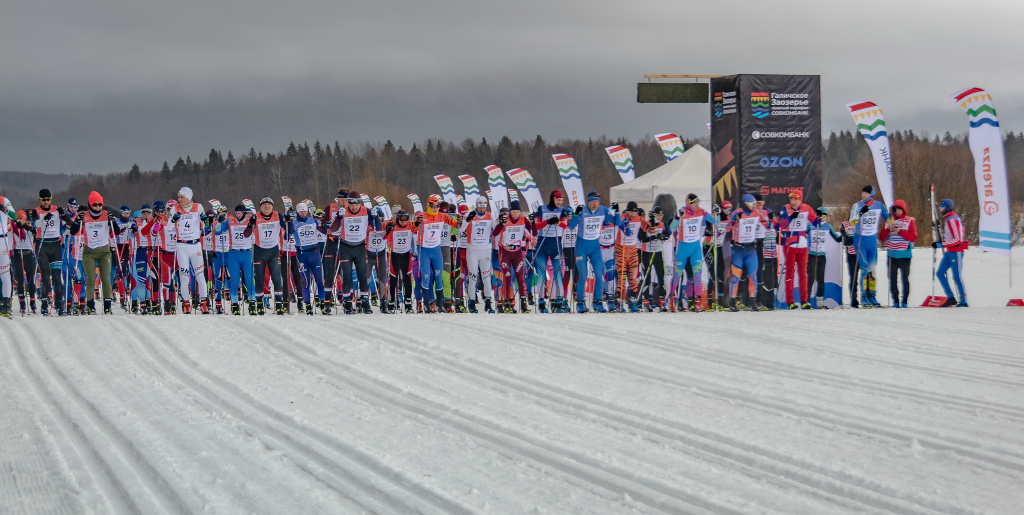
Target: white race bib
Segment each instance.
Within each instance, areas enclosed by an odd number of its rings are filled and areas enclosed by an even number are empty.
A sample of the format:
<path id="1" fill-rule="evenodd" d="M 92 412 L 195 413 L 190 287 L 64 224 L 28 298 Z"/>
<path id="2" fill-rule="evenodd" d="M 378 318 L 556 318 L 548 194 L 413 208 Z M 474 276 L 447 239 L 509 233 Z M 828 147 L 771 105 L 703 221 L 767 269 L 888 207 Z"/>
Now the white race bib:
<path id="1" fill-rule="evenodd" d="M 317 244 L 319 231 L 317 231 L 315 224 L 308 223 L 299 225 L 296 232 L 300 246 L 306 248 Z"/>
<path id="2" fill-rule="evenodd" d="M 753 243 L 756 235 L 756 226 L 758 223 L 758 219 L 753 217 L 749 218 L 741 218 L 738 225 L 740 230 L 739 239 L 739 243 L 744 244 Z"/>
<path id="3" fill-rule="evenodd" d="M 692 243 L 699 240 L 703 233 L 700 229 L 703 218 L 701 215 L 697 217 L 685 218 L 681 220 L 683 243 Z"/>
<path id="4" fill-rule="evenodd" d="M 434 223 L 424 223 L 422 226 L 422 247 L 427 248 L 434 248 L 439 246 L 441 242 L 443 227 L 445 224 L 442 222 L 436 222 Z"/>
<path id="5" fill-rule="evenodd" d="M 521 225 L 510 225 L 505 227 L 503 233 L 502 244 L 507 247 L 518 247 L 522 246 L 525 232 L 525 226 Z"/>
<path id="6" fill-rule="evenodd" d="M 491 221 L 489 220 L 479 220 L 471 222 L 470 226 L 471 234 L 471 245 L 477 247 L 486 247 L 490 245 Z"/>
<path id="7" fill-rule="evenodd" d="M 583 232 L 582 239 L 587 240 L 593 240 L 599 237 L 604 218 L 600 216 L 583 217 Z"/>
<path id="8" fill-rule="evenodd" d="M 880 211 L 876 210 L 869 210 L 860 217 L 861 230 L 860 231 L 861 236 L 875 236 L 878 232 L 880 215 Z"/>

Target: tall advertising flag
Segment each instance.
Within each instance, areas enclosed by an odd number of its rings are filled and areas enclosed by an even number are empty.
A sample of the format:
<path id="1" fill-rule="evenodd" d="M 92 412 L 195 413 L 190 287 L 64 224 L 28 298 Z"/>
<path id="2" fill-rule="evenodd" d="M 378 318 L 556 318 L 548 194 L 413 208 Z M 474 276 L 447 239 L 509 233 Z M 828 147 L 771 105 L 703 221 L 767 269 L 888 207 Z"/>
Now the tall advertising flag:
<path id="1" fill-rule="evenodd" d="M 518 168 L 505 172 L 516 186 L 528 205 L 528 213 L 532 213 L 545 203 L 538 187 L 531 174 L 525 169 Z"/>
<path id="2" fill-rule="evenodd" d="M 367 194 L 363 193 L 364 194 L 360 194 L 361 199 L 368 212 L 372 212 L 373 211 L 373 207 L 370 198 Z"/>
<path id="3" fill-rule="evenodd" d="M 493 211 L 496 212 L 503 208 L 509 207 L 509 199 L 504 179 L 503 171 L 495 165 L 491 165 L 484 168 L 488 175 L 488 183 L 493 195 Z"/>
<path id="4" fill-rule="evenodd" d="M 379 207 L 381 207 L 384 214 L 387 219 L 393 219 L 393 213 L 389 204 L 385 197 L 378 195 L 379 196 L 372 197 Z"/>
<path id="5" fill-rule="evenodd" d="M 492 190 L 488 189 L 485 193 L 489 202 L 492 213 L 496 213 L 500 210 L 496 206 Z"/>
<path id="6" fill-rule="evenodd" d="M 473 175 L 467 174 L 458 176 L 458 177 L 464 186 L 465 198 L 466 203 L 472 208 L 475 204 L 477 197 L 481 195 L 477 181 Z"/>
<path id="7" fill-rule="evenodd" d="M 975 177 L 980 208 L 979 225 L 979 235 L 981 250 L 1011 256 L 1010 209 L 1008 183 L 1003 142 L 992 98 L 986 91 L 979 88 L 967 88 L 950 96 L 964 111 L 969 119 L 969 144 L 975 163 Z"/>
<path id="8" fill-rule="evenodd" d="M 627 147 L 621 146 L 610 146 L 605 149 L 608 155 L 624 183 L 635 179 L 635 172 L 631 152 Z"/>
<path id="9" fill-rule="evenodd" d="M 567 154 L 553 154 L 552 156 L 558 169 L 563 186 L 565 187 L 570 204 L 573 209 L 585 203 L 585 195 L 582 184 L 580 172 L 574 158 Z"/>
<path id="10" fill-rule="evenodd" d="M 656 134 L 655 137 L 664 154 L 667 161 L 670 162 L 684 153 L 684 146 L 680 137 L 671 133 Z"/>
<path id="11" fill-rule="evenodd" d="M 433 177 L 441 190 L 445 202 L 455 205 L 456 200 L 456 192 L 453 183 L 449 177 L 442 174 L 438 174 Z"/>
<path id="12" fill-rule="evenodd" d="M 424 212 L 423 207 L 420 199 L 416 193 L 411 193 L 406 196 L 410 199 L 413 207 L 413 213 Z"/>
<path id="13" fill-rule="evenodd" d="M 519 195 L 516 189 L 514 188 L 508 188 L 507 190 L 510 201 L 518 201 L 520 200 Z"/>
<path id="14" fill-rule="evenodd" d="M 872 102 L 863 101 L 846 104 L 854 120 L 860 133 L 866 141 L 872 153 L 876 176 L 883 202 L 890 206 L 895 200 L 891 152 L 882 110 Z"/>

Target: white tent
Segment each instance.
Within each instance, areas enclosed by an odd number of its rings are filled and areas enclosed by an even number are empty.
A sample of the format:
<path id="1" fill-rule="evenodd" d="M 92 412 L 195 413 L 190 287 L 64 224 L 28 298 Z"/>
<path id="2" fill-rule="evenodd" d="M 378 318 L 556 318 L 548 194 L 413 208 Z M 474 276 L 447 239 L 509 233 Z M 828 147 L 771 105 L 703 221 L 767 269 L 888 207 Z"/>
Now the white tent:
<path id="1" fill-rule="evenodd" d="M 624 210 L 627 201 L 635 201 L 641 209 L 649 210 L 658 194 L 669 194 L 675 199 L 677 206 L 685 206 L 687 194 L 694 193 L 700 198 L 701 206 L 710 212 L 711 200 L 711 172 L 712 162 L 710 152 L 699 145 L 693 145 L 679 157 L 629 182 L 610 188 L 610 201 L 619 203 Z"/>

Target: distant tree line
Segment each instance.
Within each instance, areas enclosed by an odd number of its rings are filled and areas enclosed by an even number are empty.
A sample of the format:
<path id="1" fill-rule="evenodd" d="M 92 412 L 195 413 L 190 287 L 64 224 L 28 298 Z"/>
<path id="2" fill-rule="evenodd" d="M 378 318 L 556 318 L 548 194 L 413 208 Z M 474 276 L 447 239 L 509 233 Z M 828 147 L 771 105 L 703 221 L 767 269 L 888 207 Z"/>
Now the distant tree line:
<path id="1" fill-rule="evenodd" d="M 459 175 L 472 174 L 484 192 L 488 187 L 485 166 L 496 165 L 505 170 L 522 167 L 530 171 L 545 197 L 553 189 L 562 187 L 551 153 L 572 154 L 580 169 L 585 188 L 597 190 L 607 199 L 610 187 L 622 183 L 604 149 L 616 144 L 631 148 L 638 177 L 666 163 L 660 147 L 651 135 L 636 141 L 609 138 L 560 140 L 551 144 L 539 135 L 535 139 L 515 141 L 503 136 L 495 146 L 484 138 L 457 143 L 432 138 L 407 149 L 388 140 L 384 144 L 289 143 L 283 152 L 259 152 L 252 148 L 240 155 L 213 149 L 201 161 L 187 156 L 164 164 L 160 170 L 143 171 L 135 164 L 128 172 L 78 177 L 58 197 L 62 203 L 69 195 L 83 198 L 92 190 L 101 191 L 109 202 L 139 208 L 142 204 L 173 198 L 180 186 L 190 185 L 200 203 L 216 197 L 232 207 L 244 197 L 257 201 L 266 194 L 278 201 L 285 194 L 297 201 L 308 197 L 321 207 L 331 202 L 340 187 L 386 197 L 389 203 L 412 210 L 406 195 L 415 192 L 422 198 L 439 190 L 432 176 L 441 173 L 449 176 L 462 191 Z M 939 198 L 954 198 L 969 230 L 969 236 L 976 242 L 978 208 L 971 155 L 965 134 L 934 136 L 912 131 L 891 132 L 896 197 L 906 201 L 911 215 L 919 220 L 922 244 L 930 243 L 929 185 L 934 181 Z M 840 130 L 823 141 L 823 199 L 832 210 L 834 223 L 844 218 L 865 184 L 875 184 L 874 168 L 869 148 L 858 133 Z M 1009 133 L 1004 137 L 1014 211 L 1015 243 L 1024 245 L 1024 133 Z M 707 138 L 683 141 L 687 149 L 694 144 L 707 145 Z M 506 176 L 506 186 L 514 186 Z"/>

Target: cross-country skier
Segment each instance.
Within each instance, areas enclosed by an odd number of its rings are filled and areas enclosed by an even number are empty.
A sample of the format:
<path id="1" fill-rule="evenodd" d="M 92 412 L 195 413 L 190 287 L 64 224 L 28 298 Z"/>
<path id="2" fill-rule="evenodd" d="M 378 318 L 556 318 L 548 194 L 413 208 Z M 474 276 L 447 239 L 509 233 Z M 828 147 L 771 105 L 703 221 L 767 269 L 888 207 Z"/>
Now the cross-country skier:
<path id="1" fill-rule="evenodd" d="M 916 220 L 912 217 L 908 216 L 905 202 L 901 199 L 895 201 L 892 206 L 891 217 L 880 231 L 880 236 L 888 253 L 889 286 L 893 301 L 893 306 L 897 308 L 906 308 L 909 295 L 909 277 L 913 246 L 917 239 L 917 233 Z M 898 274 L 902 274 L 902 297 L 897 282 Z"/>
<path id="2" fill-rule="evenodd" d="M 376 287 L 379 304 L 382 313 L 394 313 L 393 298 L 389 296 L 390 267 L 387 242 L 387 236 L 389 231 L 382 207 L 376 207 L 374 214 L 370 219 L 370 228 L 368 233 L 366 247 L 367 257 L 370 268 L 376 270 Z"/>
<path id="3" fill-rule="evenodd" d="M 808 283 L 808 244 L 810 225 L 818 218 L 813 209 L 808 205 L 802 203 L 802 194 L 798 191 L 794 191 L 789 194 L 790 203 L 780 208 L 779 225 L 780 237 L 785 255 L 785 274 L 786 302 L 788 309 L 812 309 L 809 302 L 810 290 Z M 795 281 L 799 281 L 800 294 L 802 303 L 798 307 L 794 298 L 794 285 Z"/>
<path id="4" fill-rule="evenodd" d="M 616 215 L 614 211 L 600 205 L 600 195 L 594 190 L 587 193 L 587 206 L 577 206 L 568 228 L 577 231 L 576 251 L 575 260 L 578 277 L 576 289 L 577 306 L 577 312 L 584 313 L 588 311 L 585 302 L 585 294 L 588 270 L 587 265 L 591 266 L 595 279 L 593 305 L 594 310 L 598 312 L 607 312 L 600 297 L 604 287 L 605 265 L 601 253 L 600 239 L 602 227 L 606 225 L 622 227 L 622 219 Z"/>
<path id="5" fill-rule="evenodd" d="M 540 206 L 533 214 L 535 226 L 537 230 L 537 247 L 534 253 L 533 262 L 533 268 L 538 276 L 539 291 L 538 300 L 538 311 L 546 314 L 548 310 L 545 300 L 546 296 L 550 298 L 551 311 L 558 313 L 565 310 L 562 297 L 563 288 L 562 275 L 563 265 L 561 249 L 562 233 L 568 225 L 566 218 L 567 214 L 562 206 L 564 202 L 564 195 L 561 190 L 555 189 L 550 194 L 548 203 Z M 549 262 L 552 268 L 552 285 L 547 285 L 547 269 Z"/>
<path id="6" fill-rule="evenodd" d="M 761 287 L 759 291 L 758 300 L 762 310 L 771 311 L 775 309 L 776 295 L 778 287 L 779 254 L 778 235 L 778 224 L 779 218 L 778 213 L 774 213 L 766 207 L 764 211 L 769 222 L 765 230 L 765 236 L 762 242 L 761 265 L 759 272 Z"/>
<path id="7" fill-rule="evenodd" d="M 426 312 L 431 313 L 437 313 L 441 306 L 442 298 L 435 299 L 436 291 L 443 288 L 443 262 L 441 248 L 444 227 L 458 227 L 458 221 L 439 211 L 441 199 L 439 195 L 433 194 L 427 199 L 427 211 L 423 213 L 418 213 L 413 226 L 416 233 L 416 243 L 419 250 L 419 264 L 422 294 L 426 302 Z"/>
<path id="8" fill-rule="evenodd" d="M 661 207 L 655 205 L 650 211 L 648 220 L 641 227 L 639 237 L 642 243 L 641 252 L 641 261 L 647 269 L 641 288 L 644 295 L 645 310 L 649 311 L 658 310 L 663 312 L 669 309 L 661 304 L 666 295 L 663 251 L 665 242 L 670 238 L 670 228 L 665 222 Z M 671 225 L 671 216 L 669 222 Z"/>
<path id="9" fill-rule="evenodd" d="M 34 250 L 34 231 L 32 225 L 27 222 L 27 213 L 20 209 L 16 214 L 16 219 L 11 223 L 12 228 L 14 252 L 13 258 L 14 268 L 14 281 L 17 285 L 17 291 L 21 313 L 25 314 L 28 309 L 34 314 L 37 308 L 36 301 L 36 285 L 35 281 L 36 261 Z"/>
<path id="10" fill-rule="evenodd" d="M 337 258 L 340 266 L 343 288 L 345 314 L 353 314 L 358 311 L 353 302 L 354 297 L 352 271 L 354 266 L 360 290 L 358 309 L 367 314 L 373 313 L 369 298 L 369 285 L 366 244 L 367 243 L 371 216 L 368 212 L 358 192 L 352 191 L 348 194 L 347 206 L 335 219 L 330 228 L 331 232 L 339 235 L 339 248 Z"/>
<path id="11" fill-rule="evenodd" d="M 12 247 L 9 235 L 13 225 L 12 220 L 16 220 L 17 215 L 8 204 L 8 200 L 0 196 L 0 284 L 2 284 L 2 291 L 0 291 L 0 316 L 11 319 L 11 312 L 13 288 L 11 264 Z"/>
<path id="12" fill-rule="evenodd" d="M 129 205 L 121 205 L 120 214 L 114 221 L 121 232 L 117 236 L 115 257 L 119 260 L 112 268 L 112 279 L 115 284 L 121 307 L 124 311 L 128 311 L 128 297 L 130 293 L 128 289 L 128 280 L 132 275 L 131 270 L 134 256 L 132 250 L 132 243 L 134 236 L 132 229 L 134 223 Z"/>
<path id="13" fill-rule="evenodd" d="M 248 304 L 248 313 L 255 316 L 258 312 L 254 276 L 254 268 L 253 253 L 255 224 L 253 220 L 255 213 L 246 209 L 244 205 L 240 204 L 235 207 L 233 216 L 222 213 L 218 216 L 218 222 L 215 230 L 219 233 L 226 232 L 230 234 L 230 248 L 227 253 L 226 264 L 226 273 L 228 277 L 232 315 L 242 315 L 239 303 L 239 290 L 241 281 L 245 282 Z M 263 305 L 261 300 L 258 305 Z"/>
<path id="14" fill-rule="evenodd" d="M 409 213 L 402 209 L 397 212 L 395 221 L 388 223 L 389 231 L 386 236 L 391 256 L 391 269 L 394 276 L 390 282 L 390 298 L 397 303 L 398 295 L 397 289 L 400 283 L 402 287 L 402 298 L 404 302 L 404 313 L 413 313 L 412 256 L 415 234 L 411 223 Z"/>
<path id="15" fill-rule="evenodd" d="M 768 223 L 763 212 L 755 208 L 755 198 L 749 194 L 744 194 L 741 209 L 734 211 L 730 218 L 729 226 L 732 232 L 731 251 L 731 264 L 732 272 L 730 282 L 730 311 L 739 311 L 737 295 L 741 277 L 746 276 L 748 280 L 748 289 L 752 300 L 751 311 L 758 311 L 759 307 L 756 300 L 758 274 L 756 252 L 756 225 Z"/>
<path id="16" fill-rule="evenodd" d="M 36 250 L 36 257 L 41 278 L 41 290 L 38 294 L 41 302 L 41 314 L 50 315 L 49 300 L 52 294 L 58 315 L 64 315 L 64 287 L 62 279 L 63 258 L 62 240 L 61 236 L 63 231 L 62 223 L 65 215 L 64 209 L 52 204 L 52 198 L 50 190 L 44 188 L 39 191 L 39 205 L 27 212 L 28 220 L 35 230 Z"/>
<path id="17" fill-rule="evenodd" d="M 94 295 L 96 290 L 95 271 L 99 266 L 104 314 L 112 314 L 111 307 L 112 298 L 111 275 L 112 256 L 111 247 L 111 240 L 120 230 L 114 222 L 115 215 L 104 207 L 103 197 L 97 192 L 93 190 L 88 197 L 89 207 L 81 216 L 69 225 L 69 231 L 73 234 L 81 235 L 84 239 L 84 247 L 82 257 L 83 269 L 85 273 L 85 294 L 87 314 L 96 314 Z"/>
<path id="18" fill-rule="evenodd" d="M 317 248 L 319 228 L 317 221 L 311 217 L 309 211 L 312 206 L 303 201 L 296 206 L 296 218 L 290 223 L 288 231 L 289 235 L 296 243 L 296 259 L 302 280 L 302 298 L 305 304 L 305 313 L 313 316 L 313 307 L 311 301 L 311 292 L 314 282 L 317 288 L 317 296 L 322 307 L 324 305 L 325 293 L 325 287 L 322 266 L 322 259 Z M 323 314 L 329 314 L 328 310 Z"/>
<path id="19" fill-rule="evenodd" d="M 713 216 L 700 207 L 699 197 L 691 192 L 687 197 L 687 206 L 680 210 L 675 236 L 677 242 L 675 256 L 675 272 L 674 276 L 680 283 L 678 287 L 680 292 L 678 303 L 681 309 L 689 309 L 695 311 L 701 311 L 697 299 L 703 295 L 702 275 L 703 271 L 703 249 L 702 242 L 706 229 L 714 226 L 715 222 Z M 688 265 L 691 273 L 685 284 L 681 282 L 686 270 Z"/>
<path id="20" fill-rule="evenodd" d="M 881 306 L 876 300 L 875 277 L 874 273 L 877 266 L 878 248 L 878 235 L 881 225 L 889 216 L 886 206 L 874 199 L 876 192 L 874 186 L 868 185 L 862 189 L 862 200 L 856 203 L 851 211 L 851 221 L 854 225 L 854 243 L 857 249 L 858 257 L 858 263 L 861 273 L 861 304 L 865 307 Z"/>
<path id="21" fill-rule="evenodd" d="M 265 196 L 260 200 L 259 212 L 254 215 L 250 221 L 255 227 L 255 248 L 253 249 L 254 279 L 257 289 L 256 302 L 257 314 L 261 315 L 265 314 L 264 294 L 266 281 L 266 274 L 269 272 L 274 291 L 275 307 L 276 314 L 283 315 L 285 311 L 282 279 L 280 265 L 280 233 L 288 223 L 283 218 L 274 208 L 274 201 L 270 196 Z"/>
<path id="22" fill-rule="evenodd" d="M 488 209 L 488 201 L 484 196 L 478 196 L 476 202 L 475 209 L 469 212 L 460 230 L 467 235 L 469 246 L 467 252 L 467 267 L 469 310 L 472 313 L 478 313 L 477 298 L 478 283 L 482 285 L 484 300 L 484 310 L 490 313 L 494 312 L 492 306 L 493 292 L 491 279 L 492 271 L 491 257 L 493 220 Z"/>
<path id="23" fill-rule="evenodd" d="M 941 307 L 968 307 L 966 294 L 962 280 L 963 256 L 969 245 L 961 219 L 955 211 L 953 199 L 945 199 L 939 204 L 944 219 L 942 235 L 942 241 L 933 243 L 933 248 L 944 248 L 944 253 L 936 274 L 947 298 Z M 950 287 L 947 275 L 951 270 L 954 282 L 960 295 L 958 303 Z"/>
<path id="24" fill-rule="evenodd" d="M 638 204 L 634 201 L 628 201 L 625 212 L 621 214 L 622 226 L 616 235 L 615 250 L 616 269 L 618 280 L 618 288 L 616 292 L 616 304 L 622 302 L 620 309 L 624 312 L 627 308 L 632 312 L 639 312 L 639 307 L 636 300 L 639 292 L 639 258 L 637 245 L 639 241 L 639 233 L 643 220 L 638 214 Z"/>
<path id="25" fill-rule="evenodd" d="M 827 309 L 824 300 L 825 278 L 827 267 L 826 241 L 830 238 L 839 243 L 842 239 L 842 235 L 836 232 L 828 222 L 827 208 L 821 207 L 816 209 L 817 219 L 810 224 L 810 243 L 808 249 L 809 260 L 808 267 L 810 274 L 808 281 L 812 290 L 811 296 L 816 298 L 816 304 L 819 309 Z"/>
<path id="26" fill-rule="evenodd" d="M 183 313 L 187 314 L 191 313 L 191 278 L 195 276 L 195 283 L 199 295 L 200 309 L 203 314 L 209 314 L 208 293 L 202 245 L 203 231 L 206 214 L 201 204 L 192 201 L 192 189 L 183 186 L 179 191 L 177 197 L 178 208 L 171 218 L 175 231 L 177 241 L 175 255 L 181 292 Z"/>
<path id="27" fill-rule="evenodd" d="M 502 213 L 491 234 L 500 244 L 501 269 L 503 278 L 503 294 L 502 304 L 504 313 L 515 313 L 514 304 L 513 281 L 518 287 L 520 302 L 520 313 L 527 313 L 529 309 L 526 292 L 525 273 L 526 264 L 525 252 L 526 242 L 533 238 L 533 224 L 523 215 L 519 200 L 511 200 L 508 214 Z"/>

